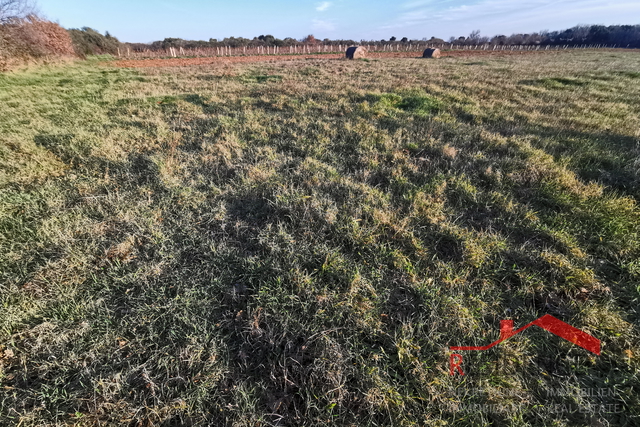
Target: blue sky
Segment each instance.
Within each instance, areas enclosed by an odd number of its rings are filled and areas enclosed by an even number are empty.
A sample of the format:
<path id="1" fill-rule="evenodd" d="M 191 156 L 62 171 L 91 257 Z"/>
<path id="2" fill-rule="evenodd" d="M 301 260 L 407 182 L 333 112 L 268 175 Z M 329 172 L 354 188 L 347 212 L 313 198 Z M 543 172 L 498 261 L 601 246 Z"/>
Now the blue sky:
<path id="1" fill-rule="evenodd" d="M 172 37 L 201 40 L 231 36 L 252 38 L 262 34 L 271 34 L 279 38 L 292 37 L 299 39 L 313 33 L 317 38 L 374 39 L 387 39 L 392 36 L 419 39 L 434 36 L 447 39 L 451 36 L 467 35 L 478 28 L 483 35 L 507 34 L 563 29 L 579 24 L 640 24 L 640 0 L 405 0 L 398 2 L 374 0 L 327 0 L 313 1 L 273 0 L 269 1 L 165 0 L 41 0 L 39 6 L 44 16 L 68 28 L 91 27 L 101 32 L 108 31 L 122 41 L 135 42 L 147 42 Z"/>

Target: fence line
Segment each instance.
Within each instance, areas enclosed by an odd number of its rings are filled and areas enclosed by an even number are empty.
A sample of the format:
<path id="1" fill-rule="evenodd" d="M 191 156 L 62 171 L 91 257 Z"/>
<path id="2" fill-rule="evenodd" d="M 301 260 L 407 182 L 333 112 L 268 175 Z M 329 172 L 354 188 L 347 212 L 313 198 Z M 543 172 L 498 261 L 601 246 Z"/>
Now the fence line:
<path id="1" fill-rule="evenodd" d="M 298 44 L 286 47 L 260 46 L 252 46 L 234 47 L 228 46 L 191 48 L 187 49 L 170 47 L 166 49 L 157 50 L 147 49 L 135 51 L 127 47 L 126 52 L 118 48 L 118 57 L 135 59 L 177 57 L 218 57 L 272 55 L 335 54 L 343 54 L 348 45 Z M 420 53 L 427 48 L 437 48 L 450 51 L 468 50 L 517 51 L 536 51 L 615 48 L 621 48 L 616 45 L 611 46 L 602 44 L 590 45 L 495 45 L 488 44 L 470 45 L 461 45 L 453 43 L 436 44 L 424 43 L 396 44 L 363 45 L 369 52 L 413 52 Z"/>

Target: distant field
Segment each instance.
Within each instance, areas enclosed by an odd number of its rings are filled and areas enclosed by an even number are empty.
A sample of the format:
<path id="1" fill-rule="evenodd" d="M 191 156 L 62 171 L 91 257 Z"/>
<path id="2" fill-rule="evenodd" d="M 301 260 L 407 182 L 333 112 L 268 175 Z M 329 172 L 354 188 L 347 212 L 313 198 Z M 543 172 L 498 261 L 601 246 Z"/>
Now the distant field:
<path id="1" fill-rule="evenodd" d="M 352 61 L 321 56 L 297 60 L 249 63 L 218 62 L 188 67 L 120 68 L 107 58 L 0 75 L 0 425 L 258 426 L 337 425 L 370 426 L 633 426 L 640 425 L 640 53 L 631 51 L 576 51 L 559 53 L 515 55 L 471 55 L 430 60 L 411 58 L 374 58 Z M 501 319 L 513 319 L 516 329 L 548 313 L 601 340 L 600 357 L 536 327 L 484 352 L 462 351 L 465 376 L 450 376 L 450 346 L 489 344 L 498 338 Z"/>
<path id="2" fill-rule="evenodd" d="M 276 62 L 290 60 L 295 61 L 317 59 L 342 59 L 346 56 L 342 53 L 321 53 L 303 54 L 252 55 L 231 56 L 191 57 L 176 57 L 133 59 L 118 59 L 114 64 L 119 67 L 130 68 L 169 67 L 198 65 L 265 62 Z M 442 50 L 442 57 L 487 57 L 498 58 L 510 56 L 533 55 L 541 55 L 547 57 L 551 55 L 565 55 L 566 51 L 524 51 L 462 50 Z M 367 59 L 413 58 L 422 58 L 423 51 L 406 51 L 404 52 L 367 52 Z M 596 52 L 617 52 L 612 49 L 608 50 L 601 49 Z M 634 52 L 634 50 L 627 50 L 627 52 Z M 640 53 L 640 49 L 635 52 Z"/>

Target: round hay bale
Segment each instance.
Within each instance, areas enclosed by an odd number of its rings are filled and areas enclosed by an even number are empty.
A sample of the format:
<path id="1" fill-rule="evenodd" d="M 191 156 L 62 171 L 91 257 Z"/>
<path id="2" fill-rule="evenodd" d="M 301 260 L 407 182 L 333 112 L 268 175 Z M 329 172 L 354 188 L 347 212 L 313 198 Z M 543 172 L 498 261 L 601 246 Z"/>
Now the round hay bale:
<path id="1" fill-rule="evenodd" d="M 436 49 L 428 48 L 424 50 L 423 54 L 423 58 L 439 58 L 441 57 L 441 53 L 439 49 L 435 48 Z"/>
<path id="2" fill-rule="evenodd" d="M 367 52 L 365 48 L 361 46 L 351 46 L 353 47 L 349 47 L 346 51 L 346 58 L 349 59 L 354 59 L 365 58 Z"/>

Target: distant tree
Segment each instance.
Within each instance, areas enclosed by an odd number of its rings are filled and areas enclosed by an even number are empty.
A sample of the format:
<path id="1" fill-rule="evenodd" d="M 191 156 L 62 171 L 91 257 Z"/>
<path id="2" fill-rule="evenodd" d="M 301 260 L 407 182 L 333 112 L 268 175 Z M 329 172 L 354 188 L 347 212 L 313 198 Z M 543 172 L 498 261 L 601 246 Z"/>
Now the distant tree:
<path id="1" fill-rule="evenodd" d="M 476 43 L 479 41 L 481 32 L 479 31 L 481 30 L 474 30 L 469 34 L 468 39 L 470 42 L 474 42 Z"/>
<path id="2" fill-rule="evenodd" d="M 495 45 L 505 45 L 507 41 L 507 36 L 503 35 L 496 35 L 491 39 L 491 43 Z"/>
<path id="3" fill-rule="evenodd" d="M 621 46 L 640 47 L 640 25 L 622 25 L 620 26 L 614 26 L 608 27 L 611 29 L 609 38 L 610 42 Z"/>
<path id="4" fill-rule="evenodd" d="M 282 46 L 292 46 L 296 44 L 297 44 L 297 40 L 295 38 L 289 37 L 287 37 L 282 40 Z M 329 40 L 330 39 L 325 39 L 325 42 Z"/>
<path id="5" fill-rule="evenodd" d="M 69 29 L 68 32 L 71 38 L 75 52 L 80 56 L 103 54 L 116 54 L 118 49 L 121 44 L 118 39 L 107 32 L 103 35 L 91 28 L 87 27 L 83 27 L 82 29 Z M 176 41 L 180 39 L 172 39 Z"/>
<path id="6" fill-rule="evenodd" d="M 394 36 L 393 36 L 388 40 L 391 42 L 392 42 L 396 41 L 396 37 Z"/>
<path id="7" fill-rule="evenodd" d="M 258 40 L 262 41 L 265 45 L 270 46 L 276 45 L 276 38 L 272 35 L 262 35 L 258 37 Z"/>
<path id="8" fill-rule="evenodd" d="M 586 25 L 578 25 L 572 28 L 573 32 L 573 35 L 577 42 L 581 43 L 586 41 L 587 38 L 589 34 L 590 28 L 590 26 Z"/>
<path id="9" fill-rule="evenodd" d="M 401 40 L 402 43 L 407 43 L 409 41 L 407 37 L 403 37 Z"/>
<path id="10" fill-rule="evenodd" d="M 178 38 L 166 38 L 160 43 L 162 43 L 162 47 L 163 49 L 167 49 L 171 47 L 175 48 L 178 47 L 182 47 L 185 43 L 184 39 Z"/>
<path id="11" fill-rule="evenodd" d="M 513 45 L 519 45 L 523 44 L 524 40 L 524 35 L 522 34 L 512 34 L 508 39 L 508 43 L 506 44 Z"/>
<path id="12" fill-rule="evenodd" d="M 589 42 L 596 43 L 605 43 L 609 42 L 610 32 L 611 32 L 610 28 L 600 25 L 595 25 L 590 28 L 588 35 Z"/>
<path id="13" fill-rule="evenodd" d="M 315 36 L 311 34 L 307 36 L 302 40 L 303 43 L 314 44 L 318 42 L 318 40 L 314 37 Z"/>

